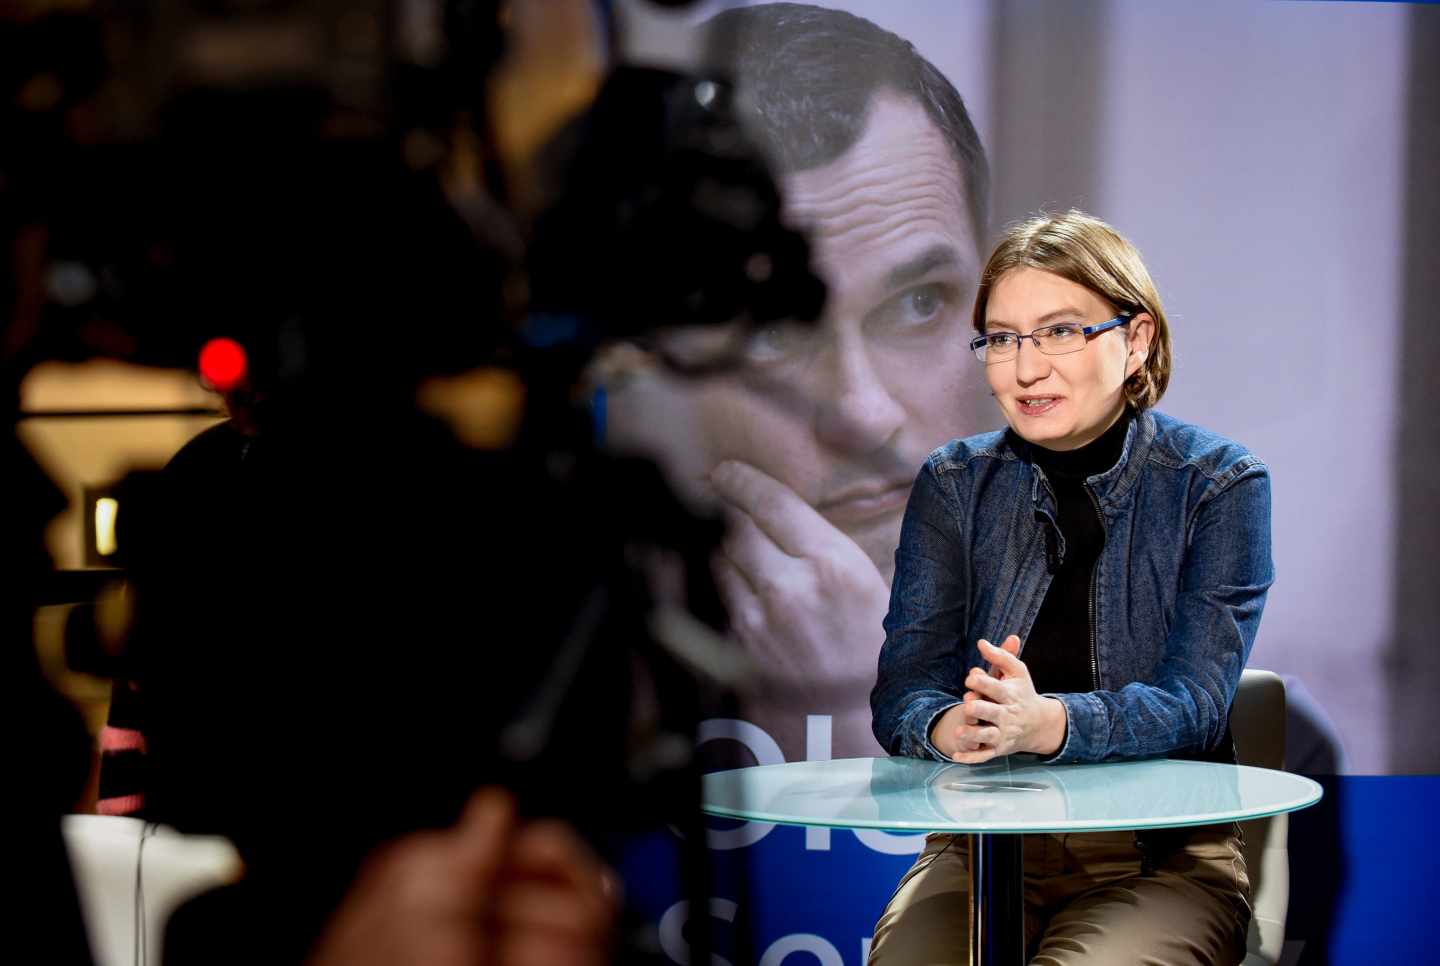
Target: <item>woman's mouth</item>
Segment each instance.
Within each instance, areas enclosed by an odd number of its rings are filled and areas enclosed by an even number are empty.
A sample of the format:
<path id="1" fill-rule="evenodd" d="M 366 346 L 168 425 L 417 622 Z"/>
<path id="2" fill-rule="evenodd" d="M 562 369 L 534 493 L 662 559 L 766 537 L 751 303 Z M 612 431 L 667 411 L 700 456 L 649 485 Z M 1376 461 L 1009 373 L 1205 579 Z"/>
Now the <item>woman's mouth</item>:
<path id="1" fill-rule="evenodd" d="M 1061 401 L 1061 397 L 1049 395 L 1016 396 L 1017 405 L 1021 414 L 1028 416 L 1040 416 L 1054 409 Z"/>

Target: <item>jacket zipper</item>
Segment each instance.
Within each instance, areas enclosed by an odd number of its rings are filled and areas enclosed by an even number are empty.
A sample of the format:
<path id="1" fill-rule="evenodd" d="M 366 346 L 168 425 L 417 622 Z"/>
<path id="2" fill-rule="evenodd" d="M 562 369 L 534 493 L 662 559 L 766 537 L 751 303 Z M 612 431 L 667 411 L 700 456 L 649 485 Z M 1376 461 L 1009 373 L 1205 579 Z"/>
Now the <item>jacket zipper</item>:
<path id="1" fill-rule="evenodd" d="M 1102 536 L 1101 549 L 1092 567 L 1089 596 L 1090 650 L 1092 677 L 1092 690 L 1099 690 L 1096 615 L 1096 576 L 1099 564 L 1108 536 L 1103 515 L 1098 501 L 1087 482 L 1082 485 L 1094 508 L 1101 528 Z"/>

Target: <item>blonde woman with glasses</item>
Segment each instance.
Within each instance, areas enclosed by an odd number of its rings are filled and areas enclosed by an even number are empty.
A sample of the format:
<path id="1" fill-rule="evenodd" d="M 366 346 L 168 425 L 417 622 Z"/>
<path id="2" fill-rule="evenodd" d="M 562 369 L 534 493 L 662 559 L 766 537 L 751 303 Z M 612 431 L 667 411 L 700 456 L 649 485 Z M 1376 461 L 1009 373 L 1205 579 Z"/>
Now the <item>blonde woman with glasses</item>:
<path id="1" fill-rule="evenodd" d="M 931 453 L 920 471 L 905 514 L 872 709 L 875 736 L 890 753 L 975 764 L 1021 751 L 1056 764 L 1168 756 L 1235 762 L 1227 714 L 1256 633 L 1273 572 L 1270 548 L 1270 489 L 1266 465 L 1231 440 L 1155 411 L 1172 372 L 1169 329 L 1156 289 L 1135 248 L 1108 225 L 1079 211 L 1025 221 L 1007 233 L 983 269 L 974 309 L 971 346 L 1009 428 L 948 443 Z M 1033 964 L 1237 963 L 1244 957 L 1250 893 L 1238 826 L 1227 824 L 1166 831 L 1027 836 L 1024 847 L 1026 940 Z M 933 835 L 876 924 L 872 964 L 962 962 L 966 956 L 966 855 L 951 835 Z"/>

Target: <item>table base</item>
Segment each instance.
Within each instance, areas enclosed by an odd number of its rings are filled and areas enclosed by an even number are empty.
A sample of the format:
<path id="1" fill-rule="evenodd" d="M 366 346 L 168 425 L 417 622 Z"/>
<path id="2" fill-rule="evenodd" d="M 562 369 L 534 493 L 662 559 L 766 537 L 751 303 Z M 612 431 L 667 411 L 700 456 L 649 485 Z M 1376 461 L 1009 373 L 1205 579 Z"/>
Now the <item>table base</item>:
<path id="1" fill-rule="evenodd" d="M 1024 877 L 1022 836 L 1018 834 L 966 834 L 969 853 L 968 894 L 971 938 L 970 963 L 974 966 L 1018 966 L 1025 961 L 1023 890 Z"/>

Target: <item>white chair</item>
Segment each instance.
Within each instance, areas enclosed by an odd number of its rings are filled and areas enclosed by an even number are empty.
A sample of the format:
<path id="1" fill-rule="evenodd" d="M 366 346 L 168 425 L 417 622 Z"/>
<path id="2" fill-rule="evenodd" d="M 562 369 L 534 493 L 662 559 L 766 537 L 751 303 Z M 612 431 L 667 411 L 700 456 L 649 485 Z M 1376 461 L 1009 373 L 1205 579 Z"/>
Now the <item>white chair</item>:
<path id="1" fill-rule="evenodd" d="M 176 908 L 199 893 L 238 880 L 244 867 L 231 841 L 222 837 L 184 835 L 171 828 L 128 817 L 88 815 L 63 815 L 62 828 L 94 961 L 99 966 L 160 966 L 165 925 Z"/>
<path id="2" fill-rule="evenodd" d="M 1241 966 L 1275 966 L 1281 959 L 1289 897 L 1288 852 L 1288 814 L 1241 823 L 1245 839 L 1245 855 L 1253 892 L 1253 914 L 1249 929 L 1247 956 Z M 1286 708 L 1285 687 L 1279 676 L 1267 670 L 1245 669 L 1229 715 L 1239 764 L 1278 769 L 1283 767 L 1285 743 Z"/>

